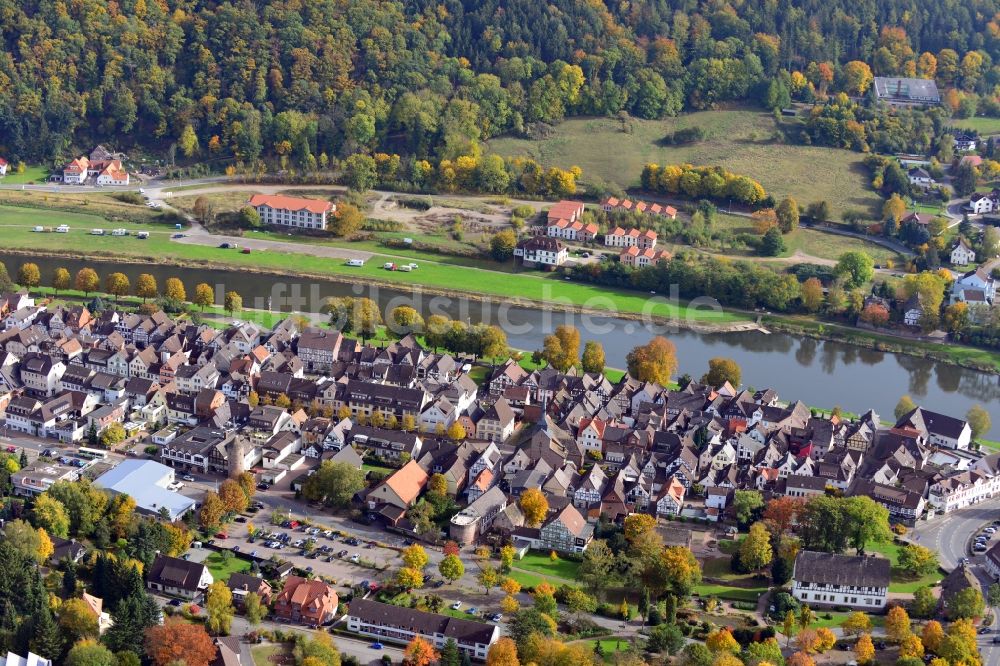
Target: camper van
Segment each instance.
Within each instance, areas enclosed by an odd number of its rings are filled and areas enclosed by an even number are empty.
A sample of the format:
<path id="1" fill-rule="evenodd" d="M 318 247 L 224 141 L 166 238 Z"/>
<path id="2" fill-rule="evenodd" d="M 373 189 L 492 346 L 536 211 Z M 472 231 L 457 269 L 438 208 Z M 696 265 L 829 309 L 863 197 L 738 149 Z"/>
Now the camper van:
<path id="1" fill-rule="evenodd" d="M 68 233 L 70 229 L 70 227 L 69 226 L 64 224 L 56 228 L 56 232 L 59 233 Z"/>
<path id="2" fill-rule="evenodd" d="M 351 259 L 347 261 L 347 266 L 356 267 L 360 267 L 364 266 L 364 260 L 360 259 Z"/>
<path id="3" fill-rule="evenodd" d="M 114 229 L 111 234 L 113 236 L 127 236 L 128 234 L 129 233 L 127 229 L 119 228 L 118 229 Z"/>
<path id="4" fill-rule="evenodd" d="M 90 233 L 90 235 L 101 236 L 105 233 L 103 229 L 92 229 Z"/>

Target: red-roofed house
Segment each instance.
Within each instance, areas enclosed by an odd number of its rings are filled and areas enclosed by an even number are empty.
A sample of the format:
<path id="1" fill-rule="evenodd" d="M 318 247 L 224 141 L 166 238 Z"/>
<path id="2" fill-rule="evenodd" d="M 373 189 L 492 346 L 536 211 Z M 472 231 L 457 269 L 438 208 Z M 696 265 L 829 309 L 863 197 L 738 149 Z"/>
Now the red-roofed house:
<path id="1" fill-rule="evenodd" d="M 262 223 L 279 225 L 296 228 L 326 230 L 328 215 L 336 211 L 335 205 L 327 201 L 276 195 L 254 194 L 249 201 L 249 205 L 255 208 L 260 216 Z"/>
<path id="2" fill-rule="evenodd" d="M 310 580 L 292 575 L 286 579 L 282 591 L 277 595 L 274 605 L 274 613 L 277 617 L 316 626 L 322 625 L 335 615 L 339 600 L 335 591 L 327 584 L 318 580 Z"/>
<path id="3" fill-rule="evenodd" d="M 637 246 L 632 246 L 621 252 L 619 259 L 622 264 L 636 268 L 640 268 L 656 264 L 661 260 L 669 260 L 672 256 L 668 251 L 664 250 L 657 251 L 651 248 L 641 249 Z"/>
<path id="4" fill-rule="evenodd" d="M 78 157 L 63 167 L 63 182 L 69 184 L 83 184 L 87 180 L 89 161 L 87 157 Z"/>
<path id="5" fill-rule="evenodd" d="M 415 460 L 410 460 L 407 464 L 392 474 L 368 494 L 367 498 L 370 508 L 374 508 L 381 504 L 389 504 L 405 511 L 414 503 L 427 483 L 429 478 L 426 472 L 419 466 Z"/>
<path id="6" fill-rule="evenodd" d="M 686 490 L 684 485 L 675 477 L 671 477 L 669 481 L 663 487 L 656 501 L 656 512 L 657 516 L 668 515 L 679 515 L 683 507 L 683 503 Z"/>
<path id="7" fill-rule="evenodd" d="M 548 211 L 547 216 L 547 224 L 551 224 L 560 219 L 565 220 L 569 223 L 576 222 L 583 213 L 585 208 L 584 204 L 581 202 L 567 200 L 563 200 L 553 205 Z"/>
<path id="8" fill-rule="evenodd" d="M 642 214 L 651 214 L 676 219 L 677 209 L 668 205 L 650 204 L 640 201 L 636 202 L 626 199 L 620 199 L 609 196 L 602 202 L 601 207 L 605 212 L 611 212 L 615 210 L 629 211 L 633 210 Z"/>

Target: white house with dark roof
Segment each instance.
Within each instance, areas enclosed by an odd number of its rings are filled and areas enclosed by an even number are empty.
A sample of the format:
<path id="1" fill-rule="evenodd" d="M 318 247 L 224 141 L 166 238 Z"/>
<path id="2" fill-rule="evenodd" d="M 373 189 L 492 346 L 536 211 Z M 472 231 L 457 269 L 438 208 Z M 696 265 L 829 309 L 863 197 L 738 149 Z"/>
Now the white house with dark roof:
<path id="1" fill-rule="evenodd" d="M 812 607 L 823 606 L 845 606 L 858 610 L 880 610 L 885 607 L 890 579 L 890 562 L 886 558 L 874 556 L 856 556 L 807 551 L 801 551 L 796 558 L 792 578 L 792 595 L 799 601 Z"/>
<path id="2" fill-rule="evenodd" d="M 917 407 L 900 418 L 897 422 L 895 428 L 913 428 L 922 434 L 931 446 L 953 449 L 967 449 L 971 441 L 972 430 L 967 421 L 961 419 L 927 410 L 921 407 Z"/>
<path id="3" fill-rule="evenodd" d="M 960 237 L 958 241 L 952 249 L 950 255 L 950 263 L 955 266 L 965 266 L 975 261 L 976 257 L 976 253 L 964 238 Z"/>

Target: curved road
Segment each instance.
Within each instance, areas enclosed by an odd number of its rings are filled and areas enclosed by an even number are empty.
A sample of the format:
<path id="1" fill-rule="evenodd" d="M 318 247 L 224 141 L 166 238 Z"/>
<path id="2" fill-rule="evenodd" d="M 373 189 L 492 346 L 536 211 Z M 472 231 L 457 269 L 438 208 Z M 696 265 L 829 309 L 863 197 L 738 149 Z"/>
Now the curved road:
<path id="1" fill-rule="evenodd" d="M 968 557 L 973 570 L 979 578 L 985 591 L 994 581 L 984 567 L 985 555 L 972 556 L 968 551 L 969 543 L 977 532 L 991 522 L 1000 518 L 1000 498 L 994 498 L 918 524 L 911 533 L 912 541 L 937 552 L 941 566 L 949 572 L 959 564 L 963 558 Z M 1000 644 L 993 644 L 991 639 L 999 633 L 992 633 L 979 636 L 978 641 L 984 666 L 1000 666 Z M 997 632 L 1000 625 L 1000 608 L 993 608 L 993 630 Z"/>

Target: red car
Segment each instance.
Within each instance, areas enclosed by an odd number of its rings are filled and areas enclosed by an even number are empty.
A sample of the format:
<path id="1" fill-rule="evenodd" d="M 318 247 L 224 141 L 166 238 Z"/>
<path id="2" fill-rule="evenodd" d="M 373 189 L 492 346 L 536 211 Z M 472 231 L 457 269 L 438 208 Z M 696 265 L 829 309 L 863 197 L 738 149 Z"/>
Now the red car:
<path id="1" fill-rule="evenodd" d="M 215 537 L 219 539 L 227 539 L 228 537 L 227 533 L 223 532 L 220 532 L 216 534 L 215 533 Z"/>
<path id="2" fill-rule="evenodd" d="M 5 449 L 7 453 L 15 453 L 18 449 L 14 446 L 9 446 Z"/>
<path id="3" fill-rule="evenodd" d="M 294 529 L 298 527 L 299 527 L 300 523 L 298 521 L 292 520 L 289 524 L 289 528 Z"/>

